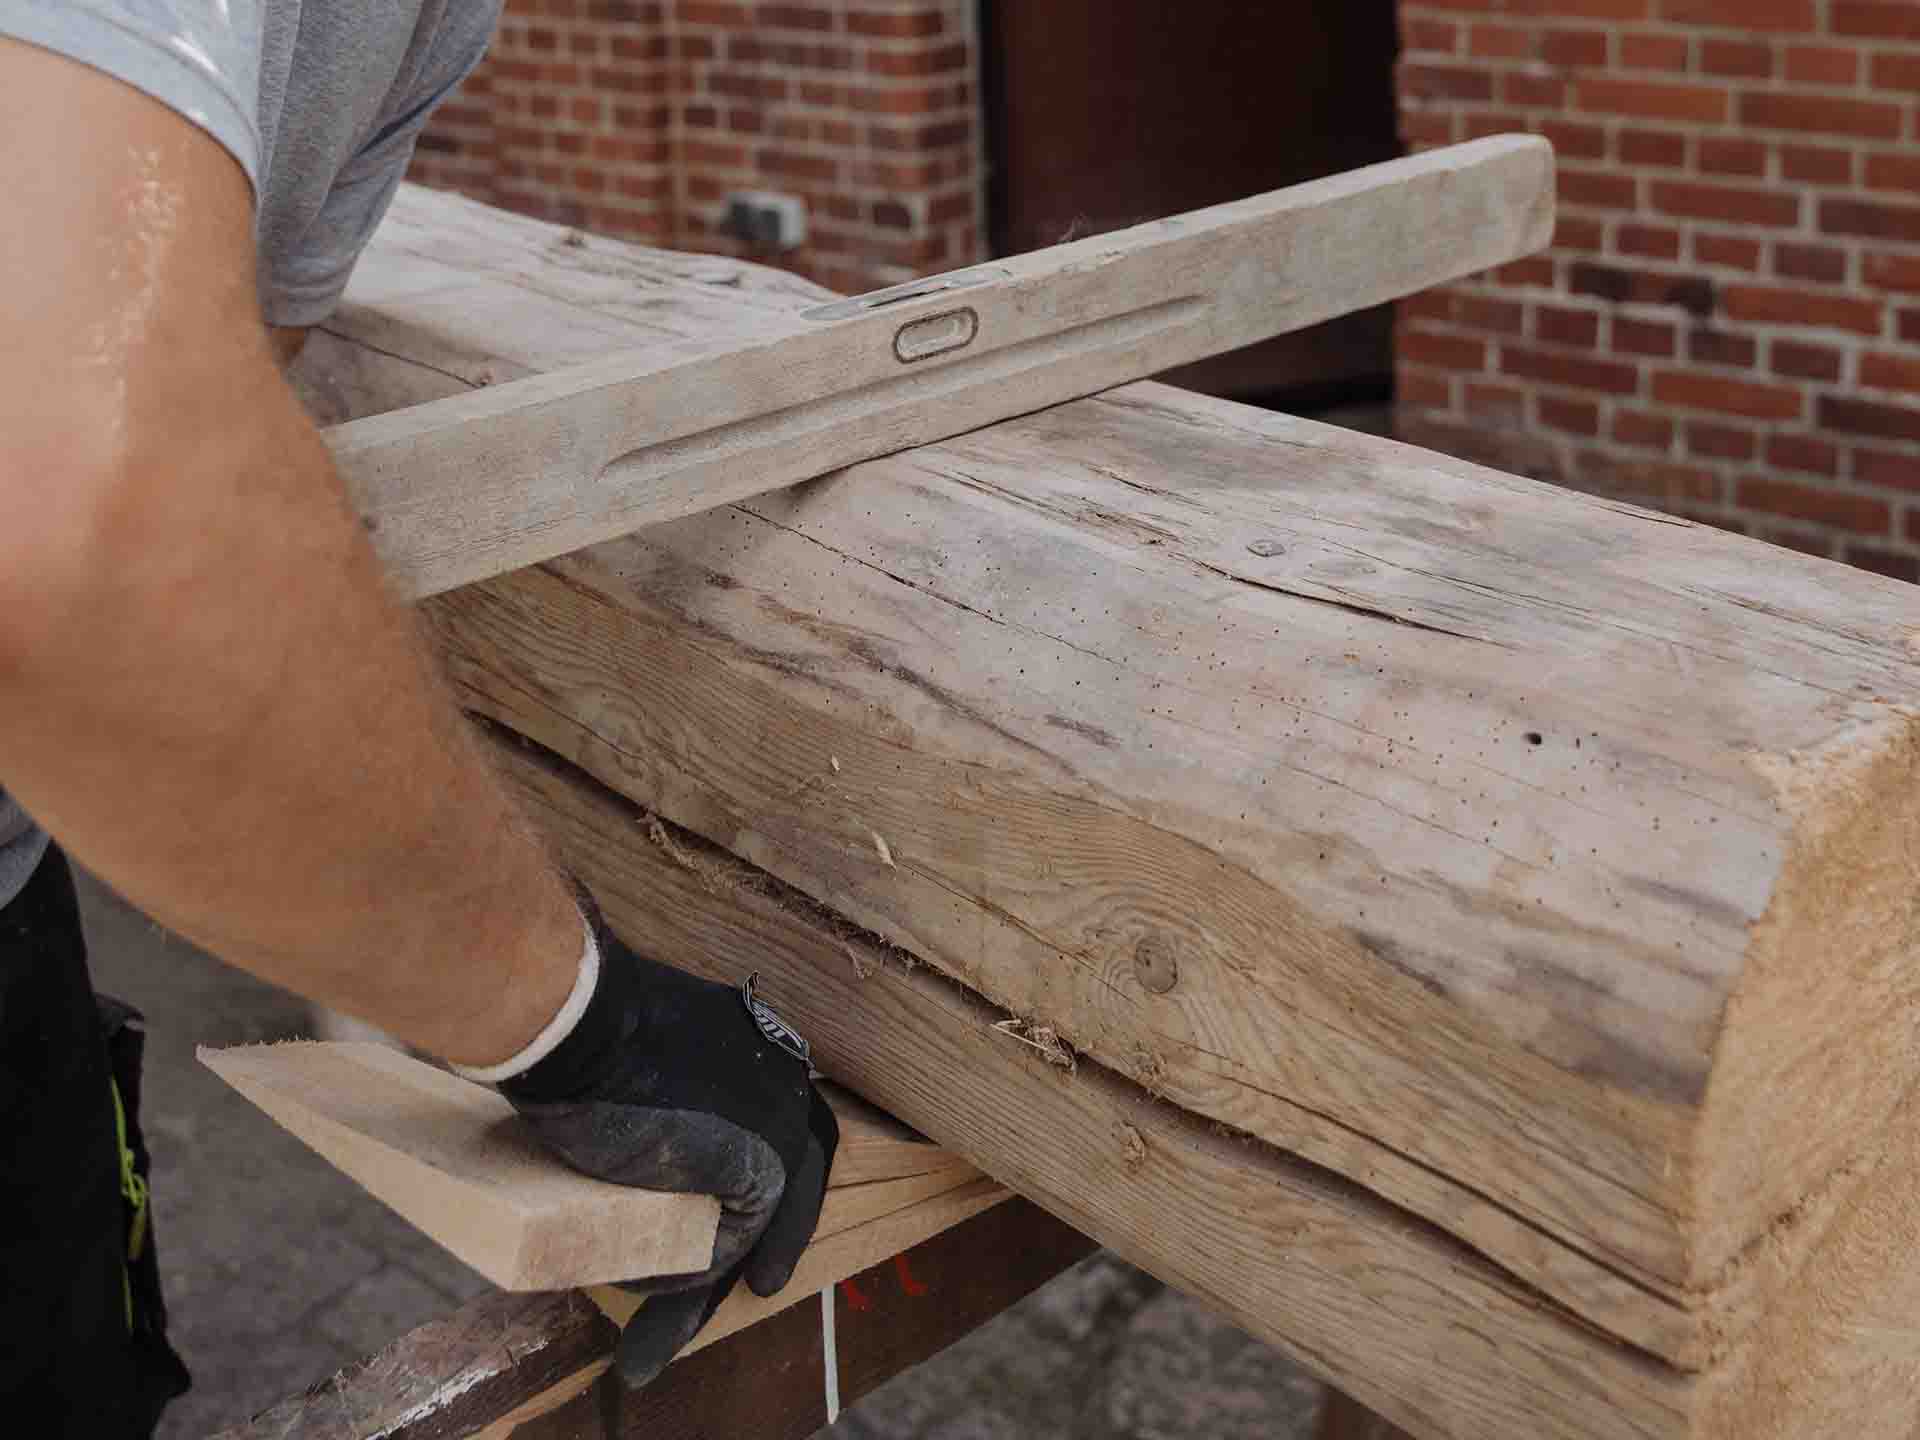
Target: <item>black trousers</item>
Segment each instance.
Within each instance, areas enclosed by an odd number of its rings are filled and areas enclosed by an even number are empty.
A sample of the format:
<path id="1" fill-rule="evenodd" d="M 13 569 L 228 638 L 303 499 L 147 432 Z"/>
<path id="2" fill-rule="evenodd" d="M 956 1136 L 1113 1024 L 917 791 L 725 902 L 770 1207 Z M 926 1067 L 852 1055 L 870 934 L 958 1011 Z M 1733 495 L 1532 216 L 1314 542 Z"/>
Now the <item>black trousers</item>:
<path id="1" fill-rule="evenodd" d="M 151 1236 L 143 1236 L 137 1263 L 129 1263 L 129 1206 L 123 1187 L 121 1130 L 112 1077 L 119 1073 L 128 1140 L 146 1166 L 137 1128 L 139 1032 L 125 1007 L 96 1000 L 90 981 L 72 877 L 64 857 L 52 851 L 24 890 L 0 912 L 0 1412 L 26 1424 L 23 1434 L 110 1439 L 149 1436 L 166 1400 L 186 1389 L 186 1372 L 167 1344 Z"/>

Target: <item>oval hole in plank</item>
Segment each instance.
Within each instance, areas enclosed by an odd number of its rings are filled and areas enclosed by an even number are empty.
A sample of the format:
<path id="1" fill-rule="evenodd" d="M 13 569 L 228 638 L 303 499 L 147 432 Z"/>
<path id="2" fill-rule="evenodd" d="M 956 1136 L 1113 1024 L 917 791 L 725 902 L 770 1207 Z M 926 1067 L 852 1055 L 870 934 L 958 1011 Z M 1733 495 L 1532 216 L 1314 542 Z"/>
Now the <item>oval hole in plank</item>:
<path id="1" fill-rule="evenodd" d="M 905 323 L 895 334 L 894 355 L 903 363 L 911 363 L 963 348 L 978 334 L 979 322 L 977 312 L 969 306 Z"/>

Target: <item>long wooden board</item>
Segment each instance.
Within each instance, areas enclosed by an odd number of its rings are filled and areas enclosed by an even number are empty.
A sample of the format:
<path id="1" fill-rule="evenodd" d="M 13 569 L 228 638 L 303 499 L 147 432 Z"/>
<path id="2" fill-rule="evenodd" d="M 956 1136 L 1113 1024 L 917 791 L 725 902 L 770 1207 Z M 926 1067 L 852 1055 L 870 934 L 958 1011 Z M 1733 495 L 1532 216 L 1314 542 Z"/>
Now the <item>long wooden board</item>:
<path id="1" fill-rule="evenodd" d="M 622 1398 L 616 1429 L 610 1435 L 600 1427 L 603 1410 L 591 1382 L 607 1364 L 618 1331 L 602 1312 L 575 1291 L 532 1295 L 492 1294 L 404 1335 L 376 1354 L 245 1423 L 221 1431 L 216 1440 L 450 1440 L 454 1436 L 552 1440 L 590 1436 L 616 1440 L 738 1435 L 756 1440 L 802 1440 L 825 1424 L 825 1363 L 818 1303 L 797 1304 L 677 1359 L 651 1386 Z M 838 1289 L 835 1298 L 839 1394 L 847 1405 L 955 1341 L 1090 1252 L 1092 1243 L 1027 1202 L 1014 1201 L 963 1221 L 847 1277 L 859 1304 Z"/>
<path id="2" fill-rule="evenodd" d="M 659 521 L 710 508 L 1403 296 L 1540 249 L 1553 232 L 1554 168 L 1549 144 L 1532 136 L 1500 135 L 859 297 L 786 311 L 756 333 L 653 345 L 341 426 L 327 438 L 396 585 L 422 596 L 516 568 Z"/>
<path id="3" fill-rule="evenodd" d="M 598 1181 L 568 1169 L 545 1151 L 499 1094 L 380 1044 L 291 1042 L 199 1051 L 200 1060 L 284 1127 L 439 1244 L 505 1290 L 549 1290 L 698 1270 L 710 1261 L 719 1206 L 711 1197 L 657 1193 Z M 944 1199 L 961 1210 L 1001 1194 L 973 1166 L 921 1140 L 853 1096 L 833 1101 L 843 1131 L 815 1241 L 800 1269 L 837 1278 L 869 1263 L 860 1256 L 898 1237 L 878 1227 L 889 1217 Z M 743 1295 L 728 1326 L 736 1329 L 772 1303 Z"/>

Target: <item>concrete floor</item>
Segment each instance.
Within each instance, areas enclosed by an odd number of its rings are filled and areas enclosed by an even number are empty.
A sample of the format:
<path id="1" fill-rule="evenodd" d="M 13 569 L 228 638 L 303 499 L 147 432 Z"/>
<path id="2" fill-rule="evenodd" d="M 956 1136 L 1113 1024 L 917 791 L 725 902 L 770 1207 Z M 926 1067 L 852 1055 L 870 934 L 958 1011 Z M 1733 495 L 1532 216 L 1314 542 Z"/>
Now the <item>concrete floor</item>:
<path id="1" fill-rule="evenodd" d="M 293 997 L 226 968 L 164 932 L 94 882 L 82 881 L 95 984 L 145 1011 L 149 1030 L 144 1120 L 153 1153 L 157 1235 L 176 1342 L 194 1374 L 195 1387 L 162 1421 L 161 1440 L 187 1440 L 235 1423 L 482 1291 L 486 1282 L 390 1215 L 197 1064 L 193 1048 L 285 1038 L 305 1033 L 306 1008 Z M 1310 1432 L 1319 1387 L 1272 1352 L 1132 1267 L 1101 1253 L 951 1349 L 871 1395 L 822 1435 L 863 1440 L 1292 1440 Z"/>

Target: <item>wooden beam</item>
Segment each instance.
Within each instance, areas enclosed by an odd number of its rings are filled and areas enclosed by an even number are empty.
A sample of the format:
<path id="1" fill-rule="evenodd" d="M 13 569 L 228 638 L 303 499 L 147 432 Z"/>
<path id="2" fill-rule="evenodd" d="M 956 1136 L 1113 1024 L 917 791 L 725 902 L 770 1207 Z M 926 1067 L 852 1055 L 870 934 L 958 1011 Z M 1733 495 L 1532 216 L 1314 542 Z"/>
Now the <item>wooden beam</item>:
<path id="1" fill-rule="evenodd" d="M 605 1435 L 591 1377 L 604 1370 L 618 1331 L 599 1309 L 575 1292 L 532 1295 L 491 1294 L 400 1338 L 377 1354 L 215 1438 L 225 1440 L 443 1440 L 456 1436 L 511 1436 L 518 1440 Z M 1028 1203 L 1016 1201 L 980 1214 L 850 1278 L 861 1304 L 836 1293 L 836 1327 L 842 1400 L 849 1405 L 895 1375 L 938 1352 L 1090 1252 L 1092 1243 Z M 761 1440 L 802 1440 L 826 1423 L 819 1303 L 812 1297 L 676 1361 L 653 1385 L 624 1401 L 613 1440 L 735 1435 Z M 560 1389 L 567 1397 L 550 1407 L 526 1414 L 529 1403 Z"/>
<path id="2" fill-rule="evenodd" d="M 840 1036 L 832 1064 L 901 1113 L 1295 1352 L 1412 1434 L 1738 1435 L 1741 1406 L 1771 1435 L 1843 1415 L 1850 1433 L 1904 1435 L 1919 1388 L 1905 1314 L 1917 1301 L 1910 1201 L 1920 1188 L 1912 1111 L 1916 915 L 1908 857 L 1920 851 L 1914 591 L 1674 520 L 1311 424 L 1136 386 L 621 543 L 436 607 L 469 701 L 787 882 L 781 904 L 825 901 L 815 933 L 770 941 L 681 897 L 716 969 L 757 944 L 796 946 L 789 982 L 841 1005 L 805 1017 Z M 793 282 L 736 264 L 721 285 L 654 283 L 644 315 L 618 302 L 644 255 L 415 229 L 361 270 L 385 295 L 348 309 L 340 327 L 435 378 L 549 368 L 608 338 L 757 324 Z M 826 983 L 874 963 L 847 935 L 864 926 L 996 1001 L 943 1046 L 864 990 Z M 1114 1070 L 1212 1123 L 1314 1161 L 1275 1212 L 1154 1112 L 1098 1108 Z M 1032 1133 L 1094 1162 L 1109 1144 L 1169 1167 L 1149 1199 L 1094 1164 L 1064 1175 Z M 1004 1067 L 1041 1050 L 1072 1064 L 1081 1111 L 1010 1085 Z M 661 828 L 718 899 L 734 880 Z M 1025 1104 L 1041 1119 L 1008 1134 L 974 1128 Z M 869 1051 L 895 1022 L 931 1049 Z M 640 844 L 630 815 L 594 843 L 617 852 Z M 1208 1224 L 1149 1234 L 1155 1215 L 1197 1211 Z M 503 326 L 536 296 L 550 325 Z"/>
<path id="3" fill-rule="evenodd" d="M 545 1150 L 500 1094 L 382 1045 L 295 1042 L 199 1050 L 200 1060 L 289 1131 L 438 1243 L 504 1290 L 561 1289 L 703 1269 L 711 1257 L 719 1206 L 711 1197 L 665 1194 L 597 1181 L 565 1167 Z M 910 1243 L 879 1223 L 901 1212 L 918 1212 L 904 1222 L 915 1235 L 925 1229 L 935 1201 L 967 1214 L 998 1194 L 974 1167 L 914 1136 L 890 1118 L 844 1093 L 833 1099 L 842 1135 L 815 1241 L 801 1268 L 828 1283 L 867 1265 L 878 1247 Z M 724 1333 L 778 1307 L 776 1297 L 746 1305 L 744 1296 Z"/>
<path id="4" fill-rule="evenodd" d="M 1546 141 L 1518 135 L 1484 139 L 843 301 L 774 314 L 750 341 L 732 335 L 620 354 L 343 425 L 327 438 L 397 587 L 411 595 L 433 594 L 648 525 L 736 500 L 1381 303 L 1542 249 L 1552 235 L 1554 162 Z"/>
<path id="5" fill-rule="evenodd" d="M 1920 1109 L 1910 1103 L 1888 1122 L 1879 1170 L 1853 1189 L 1804 1263 L 1801 1287 L 1774 1297 L 1757 1323 L 1702 1372 L 1690 1374 L 1609 1337 L 1450 1237 L 1331 1172 L 1183 1111 L 1082 1056 L 1069 1071 L 1003 1033 L 1003 1012 L 754 868 L 680 831 L 666 831 L 670 847 L 644 842 L 644 815 L 554 757 L 513 739 L 500 741 L 499 758 L 564 859 L 597 891 L 615 928 L 641 926 L 680 963 L 720 979 L 739 979 L 749 962 L 812 1042 L 822 1065 L 864 1093 L 886 1096 L 902 1118 L 982 1165 L 1083 1232 L 1228 1315 L 1417 1440 L 1800 1440 L 1815 1434 L 1907 1440 L 1920 1416 L 1920 1350 L 1902 1317 L 1920 1305 L 1920 1245 L 1913 1244 L 1912 1197 L 1920 1191 Z"/>

